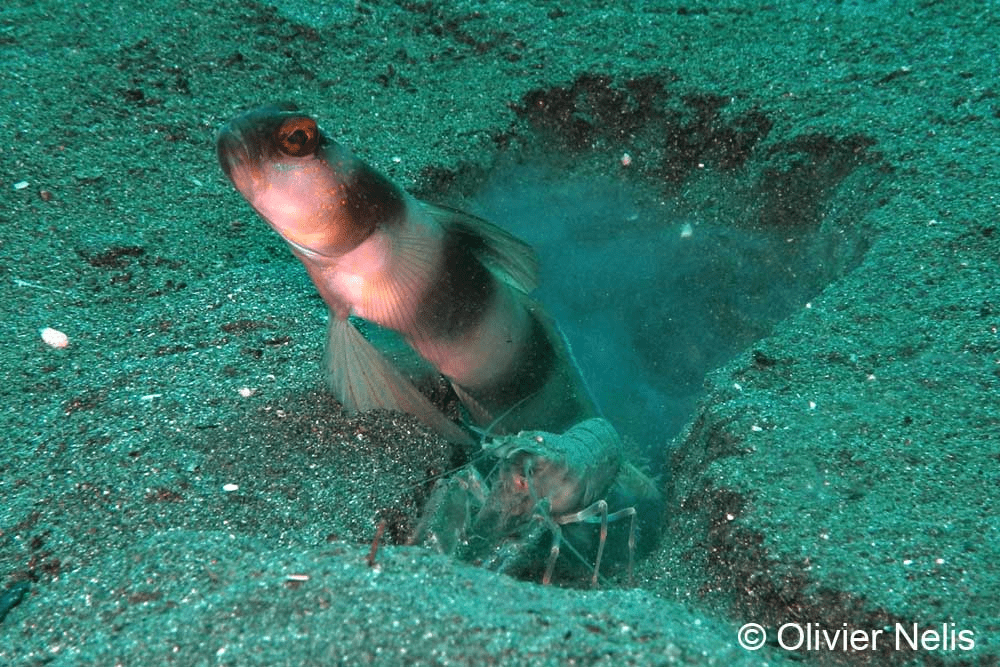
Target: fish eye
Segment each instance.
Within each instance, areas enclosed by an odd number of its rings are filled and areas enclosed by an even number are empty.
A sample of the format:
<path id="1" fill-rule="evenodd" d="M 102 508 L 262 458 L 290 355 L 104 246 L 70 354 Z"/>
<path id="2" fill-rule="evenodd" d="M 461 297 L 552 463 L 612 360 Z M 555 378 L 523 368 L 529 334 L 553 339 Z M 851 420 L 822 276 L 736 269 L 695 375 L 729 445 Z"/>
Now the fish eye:
<path id="1" fill-rule="evenodd" d="M 275 130 L 275 138 L 281 151 L 287 155 L 294 157 L 303 157 L 313 154 L 317 149 L 319 142 L 319 133 L 317 125 L 313 119 L 306 117 L 294 117 L 286 120 Z"/>

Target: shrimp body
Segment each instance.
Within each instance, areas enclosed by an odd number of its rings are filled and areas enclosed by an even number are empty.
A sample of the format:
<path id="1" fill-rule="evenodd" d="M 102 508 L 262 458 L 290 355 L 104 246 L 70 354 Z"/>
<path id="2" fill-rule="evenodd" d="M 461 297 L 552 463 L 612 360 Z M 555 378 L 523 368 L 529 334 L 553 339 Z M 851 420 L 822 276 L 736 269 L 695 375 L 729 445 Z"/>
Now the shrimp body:
<path id="1" fill-rule="evenodd" d="M 546 560 L 542 583 L 550 583 L 559 554 L 564 546 L 592 569 L 591 582 L 597 584 L 610 521 L 629 519 L 628 551 L 630 572 L 635 545 L 636 505 L 659 501 L 659 494 L 652 482 L 636 486 L 635 479 L 649 480 L 621 458 L 622 444 L 616 431 L 605 419 L 595 418 L 580 422 L 562 434 L 528 430 L 512 436 L 501 436 L 484 445 L 484 455 L 493 465 L 484 476 L 471 464 L 436 487 L 428 511 L 415 536 L 417 541 L 434 544 L 443 551 L 502 572 L 527 572 Z M 547 559 L 540 557 L 546 533 L 552 536 Z"/>

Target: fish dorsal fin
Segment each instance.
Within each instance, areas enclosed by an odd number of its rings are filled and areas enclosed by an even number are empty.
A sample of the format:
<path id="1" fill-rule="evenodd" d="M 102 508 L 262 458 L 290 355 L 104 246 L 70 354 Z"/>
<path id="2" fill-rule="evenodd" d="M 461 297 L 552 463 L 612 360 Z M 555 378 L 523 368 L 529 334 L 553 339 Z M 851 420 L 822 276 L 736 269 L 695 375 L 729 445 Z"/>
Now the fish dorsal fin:
<path id="1" fill-rule="evenodd" d="M 526 294 L 530 293 L 538 286 L 538 265 L 537 256 L 531 246 L 499 227 L 481 218 L 453 208 L 421 202 L 427 215 L 433 219 L 448 233 L 455 234 L 467 241 L 467 247 L 471 248 L 476 257 L 499 279 Z"/>
<path id="2" fill-rule="evenodd" d="M 367 340 L 349 320 L 331 314 L 324 360 L 328 385 L 347 410 L 387 409 L 410 413 L 450 441 L 465 444 L 472 444 L 475 440 L 458 425 L 452 422 Z"/>

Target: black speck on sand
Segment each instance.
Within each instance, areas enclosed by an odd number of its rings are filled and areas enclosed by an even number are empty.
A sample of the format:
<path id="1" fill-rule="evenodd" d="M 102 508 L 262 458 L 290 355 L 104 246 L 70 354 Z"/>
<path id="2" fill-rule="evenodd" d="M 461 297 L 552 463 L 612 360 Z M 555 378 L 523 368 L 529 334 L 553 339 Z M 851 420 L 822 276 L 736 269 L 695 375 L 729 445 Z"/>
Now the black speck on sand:
<path id="1" fill-rule="evenodd" d="M 991 2 L 636 2 L 626 11 L 592 3 L 329 3 L 331 7 L 243 2 L 64 3 L 10 2 L 1 10 L 0 271 L 4 297 L 0 331 L 0 664 L 13 665 L 635 664 L 644 665 L 874 664 L 997 665 L 1000 598 L 1000 202 L 997 184 L 1000 126 L 997 7 Z M 867 202 L 856 219 L 867 252 L 744 352 L 708 375 L 706 393 L 678 437 L 660 444 L 670 471 L 661 545 L 640 563 L 633 587 L 616 572 L 600 591 L 523 583 L 401 542 L 422 501 L 419 481 L 451 465 L 449 448 L 410 419 L 388 414 L 345 415 L 324 391 L 318 372 L 326 312 L 299 265 L 224 179 L 214 160 L 214 132 L 238 111 L 272 100 L 291 100 L 323 117 L 327 130 L 406 188 L 427 187 L 427 173 L 488 166 L 505 137 L 528 135 L 517 109 L 529 91 L 569 85 L 585 74 L 607 77 L 624 90 L 630 80 L 656 76 L 676 99 L 715 95 L 733 110 L 760 110 L 772 127 L 751 149 L 759 164 L 805 137 L 857 137 L 878 160 L 879 195 L 852 180 L 837 197 Z M 788 651 L 776 639 L 780 625 L 880 633 L 875 647 Z M 769 643 L 757 653 L 739 647 L 736 630 L 748 621 L 762 624 Z M 916 650 L 895 650 L 895 624 L 928 632 Z M 374 569 L 365 562 L 378 519 L 388 526 Z M 68 348 L 49 348 L 38 333 L 45 326 L 67 333 Z M 627 146 L 637 156 L 656 156 L 657 144 Z M 697 148 L 699 139 L 672 136 L 673 147 Z"/>

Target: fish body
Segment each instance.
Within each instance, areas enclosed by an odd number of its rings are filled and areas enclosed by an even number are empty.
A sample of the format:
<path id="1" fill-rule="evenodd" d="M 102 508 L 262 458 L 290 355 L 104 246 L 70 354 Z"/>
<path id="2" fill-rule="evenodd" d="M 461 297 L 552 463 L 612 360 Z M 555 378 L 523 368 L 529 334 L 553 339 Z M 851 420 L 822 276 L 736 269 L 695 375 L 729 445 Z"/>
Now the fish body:
<path id="1" fill-rule="evenodd" d="M 475 424 L 500 434 L 530 429 L 560 432 L 598 413 L 564 339 L 555 324 L 529 295 L 536 283 L 536 259 L 530 247 L 503 230 L 472 215 L 417 200 L 323 134 L 314 120 L 289 106 L 268 106 L 241 115 L 221 129 L 216 147 L 221 166 L 238 191 L 285 240 L 304 266 L 331 312 L 324 362 L 329 385 L 347 409 L 387 408 L 410 412 L 451 440 L 469 440 L 468 433 L 446 418 L 417 388 L 407 365 L 385 356 L 348 319 L 354 316 L 397 334 L 430 369 L 448 379 Z"/>

